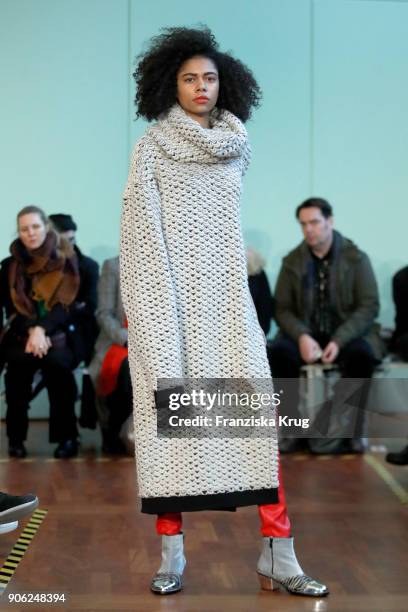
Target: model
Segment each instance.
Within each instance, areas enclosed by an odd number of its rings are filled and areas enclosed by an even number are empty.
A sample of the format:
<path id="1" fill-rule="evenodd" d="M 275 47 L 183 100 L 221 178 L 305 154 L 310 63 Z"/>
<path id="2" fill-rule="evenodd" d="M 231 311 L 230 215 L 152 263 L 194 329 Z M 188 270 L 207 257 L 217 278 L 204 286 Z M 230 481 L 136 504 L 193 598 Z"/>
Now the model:
<path id="1" fill-rule="evenodd" d="M 162 536 L 162 563 L 151 584 L 152 592 L 167 594 L 180 590 L 185 563 L 181 513 L 185 511 L 234 509 L 241 506 L 258 505 L 263 545 L 257 568 L 262 587 L 272 590 L 274 581 L 293 593 L 316 596 L 328 594 L 328 587 L 305 575 L 295 556 L 279 469 L 276 432 L 267 438 L 162 438 L 157 436 L 155 393 L 160 379 L 200 378 L 205 379 L 271 379 L 264 338 L 248 288 L 246 261 L 240 218 L 241 181 L 249 163 L 250 151 L 244 123 L 250 116 L 252 108 L 259 104 L 260 90 L 250 70 L 230 55 L 219 52 L 217 43 L 209 29 L 169 28 L 152 40 L 150 47 L 140 60 L 135 75 L 137 116 L 158 121 L 149 128 L 134 149 L 123 205 L 121 237 L 121 290 L 128 321 L 129 362 L 133 384 L 136 461 L 143 512 L 157 514 L 157 533 Z"/>

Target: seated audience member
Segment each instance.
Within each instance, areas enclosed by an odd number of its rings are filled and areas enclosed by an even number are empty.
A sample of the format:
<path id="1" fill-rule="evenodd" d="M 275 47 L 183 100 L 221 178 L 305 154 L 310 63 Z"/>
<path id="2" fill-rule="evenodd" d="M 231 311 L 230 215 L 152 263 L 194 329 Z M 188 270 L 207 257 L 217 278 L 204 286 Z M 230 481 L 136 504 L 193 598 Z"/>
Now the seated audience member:
<path id="1" fill-rule="evenodd" d="M 394 275 L 392 283 L 393 296 L 396 312 L 395 321 L 396 325 L 392 340 L 392 348 L 404 361 L 408 361 L 408 266 L 400 270 Z"/>
<path id="2" fill-rule="evenodd" d="M 91 258 L 83 254 L 76 243 L 76 236 L 77 226 L 71 215 L 59 213 L 50 215 L 49 218 L 57 232 L 67 240 L 72 245 L 77 256 L 78 262 L 80 281 L 80 285 L 76 301 L 75 308 L 74 319 L 83 340 L 84 358 L 85 364 L 88 365 L 92 357 L 94 346 L 98 332 L 95 314 L 97 303 L 97 287 L 99 272 L 99 266 L 97 262 Z"/>
<path id="3" fill-rule="evenodd" d="M 72 347 L 78 345 L 73 336 L 71 312 L 74 306 L 80 283 L 77 258 L 71 245 L 62 238 L 52 229 L 44 212 L 36 206 L 28 206 L 20 211 L 17 216 L 18 237 L 10 246 L 11 256 L 2 261 L 0 275 L 2 323 L 4 310 L 7 320 L 4 326 L 1 344 L 2 362 L 6 364 L 5 385 L 7 408 L 6 422 L 10 456 L 20 458 L 26 457 L 25 441 L 28 428 L 28 411 L 34 374 L 40 369 L 49 395 L 50 406 L 49 441 L 58 443 L 55 453 L 56 458 L 68 458 L 77 454 L 77 428 L 74 408 L 77 392 L 73 371 L 80 359 Z"/>
<path id="4" fill-rule="evenodd" d="M 266 337 L 270 329 L 271 320 L 273 315 L 273 299 L 268 280 L 263 268 L 265 264 L 262 258 L 255 250 L 248 248 L 246 252 L 247 261 L 248 283 L 250 291 L 256 310 L 260 325 Z"/>
<path id="5" fill-rule="evenodd" d="M 351 241 L 333 229 L 333 209 L 325 199 L 311 198 L 300 204 L 295 212 L 305 239 L 284 258 L 277 281 L 275 295 L 275 318 L 280 330 L 268 351 L 272 373 L 277 379 L 298 378 L 301 365 L 319 362 L 326 364 L 337 364 L 343 377 L 366 379 L 370 378 L 376 365 L 382 357 L 382 343 L 374 322 L 379 310 L 379 300 L 376 279 L 368 256 Z M 281 452 L 292 452 L 308 445 L 313 452 L 328 453 L 364 452 L 362 399 L 352 438 L 324 439 L 286 438 L 281 440 Z M 300 417 L 298 410 L 298 381 L 287 387 L 286 408 L 290 407 L 290 416 Z M 337 395 L 332 402 L 325 405 L 326 415 L 330 417 L 329 406 L 333 406 Z M 282 401 L 281 412 L 286 410 Z"/>
<path id="6" fill-rule="evenodd" d="M 103 441 L 103 451 L 111 453 L 125 453 L 126 449 L 119 436 L 122 425 L 132 411 L 132 392 L 130 374 L 127 355 L 127 326 L 120 294 L 119 279 L 119 256 L 104 261 L 98 287 L 98 301 L 97 318 L 100 328 L 100 332 L 96 342 L 94 356 L 89 367 L 89 371 L 99 397 L 98 405 Z"/>

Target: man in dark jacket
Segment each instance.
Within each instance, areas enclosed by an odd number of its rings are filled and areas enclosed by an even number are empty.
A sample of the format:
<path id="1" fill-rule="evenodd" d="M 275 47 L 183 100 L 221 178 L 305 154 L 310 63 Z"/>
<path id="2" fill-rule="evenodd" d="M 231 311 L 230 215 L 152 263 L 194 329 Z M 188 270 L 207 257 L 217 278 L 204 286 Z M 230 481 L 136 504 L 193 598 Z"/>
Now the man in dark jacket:
<path id="1" fill-rule="evenodd" d="M 91 258 L 83 254 L 76 243 L 76 236 L 77 226 L 71 215 L 59 213 L 49 215 L 49 218 L 57 232 L 58 232 L 73 245 L 78 258 L 80 281 L 80 285 L 77 297 L 75 317 L 78 328 L 83 341 L 83 359 L 86 365 L 88 365 L 92 357 L 94 346 L 98 332 L 98 328 L 95 315 L 97 304 L 97 288 L 99 273 L 99 266 L 97 262 Z"/>
<path id="2" fill-rule="evenodd" d="M 369 258 L 352 242 L 333 229 L 333 213 L 330 204 L 321 198 L 311 198 L 300 204 L 295 212 L 304 236 L 304 241 L 284 258 L 277 282 L 275 294 L 275 319 L 281 331 L 269 348 L 269 358 L 273 376 L 279 379 L 298 378 L 301 365 L 319 362 L 325 364 L 337 364 L 344 378 L 369 379 L 382 356 L 382 346 L 375 320 L 379 310 L 379 302 L 377 284 Z M 361 438 L 362 414 L 360 409 L 354 439 L 320 440 L 309 440 L 310 448 L 316 452 L 363 452 L 363 446 Z M 286 407 L 290 409 L 290 415 L 300 417 L 297 407 L 298 399 L 298 383 L 294 381 L 292 385 L 286 385 Z M 281 452 L 291 452 L 305 445 L 305 439 L 288 439 L 281 441 Z M 330 408 L 325 405 L 326 414 Z M 281 411 L 285 409 L 283 400 Z"/>

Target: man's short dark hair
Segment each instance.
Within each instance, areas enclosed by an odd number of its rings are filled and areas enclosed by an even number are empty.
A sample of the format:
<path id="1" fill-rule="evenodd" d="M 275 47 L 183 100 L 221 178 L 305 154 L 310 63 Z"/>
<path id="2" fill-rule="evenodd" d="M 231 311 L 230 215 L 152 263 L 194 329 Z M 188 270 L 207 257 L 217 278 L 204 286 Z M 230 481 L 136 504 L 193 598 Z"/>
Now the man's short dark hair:
<path id="1" fill-rule="evenodd" d="M 64 232 L 74 230 L 72 231 L 77 231 L 77 226 L 71 215 L 62 213 L 54 214 L 49 215 L 49 219 L 52 223 L 57 232 Z"/>
<path id="2" fill-rule="evenodd" d="M 296 210 L 296 218 L 298 219 L 301 210 L 307 208 L 319 208 L 322 214 L 326 219 L 333 216 L 333 211 L 332 207 L 327 200 L 322 198 L 314 197 L 306 200 L 299 205 Z"/>

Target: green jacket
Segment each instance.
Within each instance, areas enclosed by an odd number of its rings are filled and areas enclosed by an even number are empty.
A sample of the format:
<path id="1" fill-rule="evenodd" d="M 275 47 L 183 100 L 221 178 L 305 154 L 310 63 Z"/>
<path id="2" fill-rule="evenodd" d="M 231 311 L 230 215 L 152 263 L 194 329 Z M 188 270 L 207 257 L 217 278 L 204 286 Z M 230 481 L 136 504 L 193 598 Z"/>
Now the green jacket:
<path id="1" fill-rule="evenodd" d="M 381 359 L 384 353 L 384 348 L 379 333 L 379 325 L 374 323 L 379 311 L 379 300 L 377 284 L 369 258 L 350 240 L 344 237 L 339 232 L 333 231 L 333 261 L 331 275 L 331 297 L 341 323 L 335 331 L 332 338 L 341 348 L 354 339 L 362 337 L 370 344 L 376 358 Z M 281 269 L 276 283 L 275 296 L 276 303 L 275 318 L 281 331 L 296 341 L 302 333 L 311 334 L 310 323 L 313 306 L 313 260 L 306 242 L 304 241 L 283 258 Z"/>

